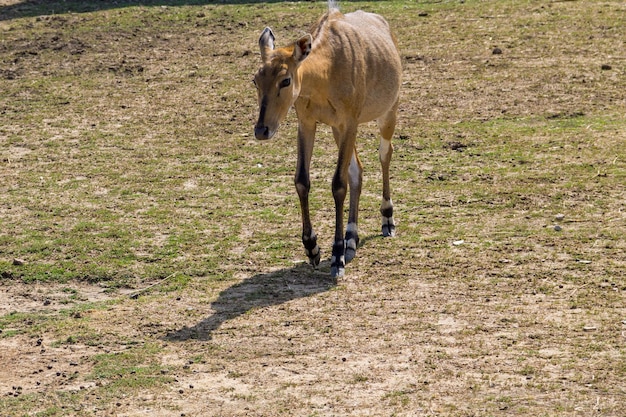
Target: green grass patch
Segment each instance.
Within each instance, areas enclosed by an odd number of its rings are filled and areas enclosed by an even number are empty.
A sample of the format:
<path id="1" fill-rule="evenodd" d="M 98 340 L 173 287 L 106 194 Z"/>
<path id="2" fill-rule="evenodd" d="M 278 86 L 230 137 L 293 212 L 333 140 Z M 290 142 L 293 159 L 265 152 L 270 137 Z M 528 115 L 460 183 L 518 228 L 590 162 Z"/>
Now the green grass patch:
<path id="1" fill-rule="evenodd" d="M 329 128 L 319 126 L 312 162 L 311 213 L 322 251 L 322 271 L 309 274 L 300 242 L 300 212 L 293 182 L 296 159 L 296 118 L 292 111 L 274 140 L 261 144 L 252 138 L 258 110 L 251 79 L 259 64 L 258 35 L 265 26 L 273 27 L 279 47 L 295 40 L 326 8 L 326 2 L 162 1 L 10 1 L 0 12 L 0 288 L 19 288 L 20 297 L 39 303 L 29 289 L 48 286 L 63 289 L 60 308 L 19 307 L 0 316 L 3 344 L 42 337 L 50 352 L 86 352 L 84 382 L 96 385 L 75 394 L 49 381 L 16 398 L 0 392 L 0 412 L 12 415 L 84 415 L 139 412 L 120 398 L 167 391 L 186 370 L 161 365 L 163 356 L 187 355 L 217 382 L 221 372 L 241 380 L 248 390 L 225 387 L 230 402 L 262 414 L 272 414 L 273 388 L 258 388 L 257 380 L 272 381 L 273 374 L 255 368 L 263 358 L 271 367 L 275 356 L 328 363 L 319 384 L 313 368 L 281 380 L 286 414 L 323 415 L 331 408 L 338 414 L 363 413 L 365 408 L 350 408 L 336 392 L 357 387 L 386 406 L 367 413 L 421 413 L 538 415 L 595 414 L 625 415 L 615 387 L 624 386 L 623 333 L 624 210 L 626 175 L 623 60 L 619 53 L 626 21 L 623 1 L 433 1 L 339 2 L 343 12 L 361 9 L 384 14 L 397 36 L 403 64 L 403 83 L 392 167 L 392 194 L 398 226 L 396 239 L 380 239 L 380 169 L 376 126 L 368 123 L 359 130 L 358 151 L 365 168 L 360 217 L 361 247 L 345 278 L 323 293 L 313 288 L 325 271 L 333 237 L 334 209 L 330 188 L 338 152 Z M 356 367 L 338 376 L 330 346 L 346 350 L 379 349 L 375 358 L 390 358 L 374 379 Z M 74 284 L 105 288 L 112 301 L 87 303 Z M 409 374 L 429 382 L 409 389 L 383 384 Z M 187 329 L 208 339 L 172 342 L 163 335 Z M 358 341 L 345 346 L 339 323 L 346 326 Z M 127 289 L 140 292 L 138 299 L 126 299 Z M 231 297 L 251 306 L 229 306 Z M 433 395 L 447 391 L 446 401 Z"/>

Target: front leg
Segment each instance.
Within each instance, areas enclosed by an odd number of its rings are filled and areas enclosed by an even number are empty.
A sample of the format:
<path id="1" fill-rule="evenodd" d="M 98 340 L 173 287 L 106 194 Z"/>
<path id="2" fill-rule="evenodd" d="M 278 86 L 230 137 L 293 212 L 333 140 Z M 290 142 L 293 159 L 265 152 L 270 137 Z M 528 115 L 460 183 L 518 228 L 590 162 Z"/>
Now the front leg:
<path id="1" fill-rule="evenodd" d="M 316 124 L 308 125 L 301 122 L 298 131 L 298 155 L 295 179 L 295 186 L 299 197 L 301 210 L 302 222 L 302 241 L 305 251 L 310 263 L 315 267 L 319 265 L 321 257 L 321 252 L 317 242 L 317 237 L 312 227 L 309 210 L 309 201 L 308 197 L 310 189 L 310 164 L 314 142 Z"/>
<path id="2" fill-rule="evenodd" d="M 340 277 L 344 275 L 346 261 L 353 259 L 356 249 L 356 218 L 349 218 L 354 221 L 353 227 L 347 231 L 348 241 L 351 245 L 348 252 L 343 233 L 343 209 L 348 187 L 349 170 L 354 153 L 354 149 L 356 138 L 356 125 L 343 130 L 333 127 L 333 133 L 339 149 L 338 161 L 335 174 L 333 178 L 332 187 L 333 196 L 335 201 L 336 220 L 335 229 L 335 235 L 331 259 L 331 275 L 334 277 Z M 352 210 L 350 214 L 354 214 Z"/>

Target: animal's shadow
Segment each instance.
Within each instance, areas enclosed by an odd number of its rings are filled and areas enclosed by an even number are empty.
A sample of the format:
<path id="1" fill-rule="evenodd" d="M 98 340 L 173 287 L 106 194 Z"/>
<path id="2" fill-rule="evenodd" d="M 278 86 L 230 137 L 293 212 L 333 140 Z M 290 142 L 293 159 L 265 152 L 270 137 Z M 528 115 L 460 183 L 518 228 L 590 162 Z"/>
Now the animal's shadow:
<path id="1" fill-rule="evenodd" d="M 191 339 L 204 340 L 210 340 L 213 332 L 225 322 L 244 314 L 253 308 L 263 307 L 282 304 L 288 301 L 309 296 L 327 291 L 337 285 L 337 281 L 328 274 L 316 271 L 308 265 L 302 263 L 292 268 L 256 275 L 246 279 L 222 291 L 216 300 L 211 303 L 212 314 L 192 327 L 184 327 L 166 335 L 164 340 L 175 341 L 183 341 Z"/>

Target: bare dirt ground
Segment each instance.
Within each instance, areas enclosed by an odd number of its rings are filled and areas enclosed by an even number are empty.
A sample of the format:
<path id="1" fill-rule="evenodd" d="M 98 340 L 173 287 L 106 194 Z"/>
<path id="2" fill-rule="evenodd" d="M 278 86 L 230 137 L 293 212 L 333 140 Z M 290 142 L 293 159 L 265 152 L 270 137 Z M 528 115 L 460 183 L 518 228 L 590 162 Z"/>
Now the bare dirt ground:
<path id="1" fill-rule="evenodd" d="M 594 283 L 580 287 L 561 285 L 551 294 L 537 293 L 536 281 L 511 279 L 491 287 L 492 276 L 514 269 L 509 266 L 486 268 L 474 272 L 478 278 L 469 283 L 440 278 L 439 272 L 463 274 L 463 270 L 437 267 L 437 261 L 423 254 L 408 260 L 390 259 L 389 264 L 401 265 L 405 272 L 389 269 L 383 274 L 369 272 L 380 262 L 356 261 L 347 277 L 337 284 L 321 273 L 311 273 L 305 265 L 257 275 L 213 293 L 189 289 L 174 299 L 125 302 L 104 310 L 86 310 L 69 319 L 89 320 L 91 329 L 99 334 L 97 345 L 73 344 L 49 346 L 55 335 L 42 334 L 40 338 L 16 336 L 3 340 L 1 389 L 4 395 L 30 395 L 34 393 L 79 392 L 85 400 L 64 410 L 62 414 L 129 415 L 477 415 L 540 413 L 548 415 L 621 415 L 624 388 L 613 384 L 623 378 L 625 324 L 616 320 L 615 308 L 602 312 L 603 300 L 590 309 L 572 302 L 581 295 L 599 300 L 624 297 L 624 284 Z M 122 353 L 136 343 L 158 344 L 161 372 L 173 379 L 163 387 L 105 401 L 95 398 L 99 382 L 85 378 L 93 368 L 93 356 L 105 353 Z M 21 295 L 18 284 L 3 294 L 4 305 L 22 311 L 39 308 L 49 299 L 53 309 L 63 297 L 52 287 L 37 286 L 40 296 Z M 76 293 L 87 300 L 102 299 L 97 289 L 79 286 Z M 432 265 L 432 277 L 411 272 L 413 262 Z M 384 250 L 385 243 L 363 251 Z"/>
<path id="2" fill-rule="evenodd" d="M 131 120 L 139 135 L 132 145 L 149 156 L 176 159 L 183 144 L 149 142 L 161 122 L 218 138 L 192 150 L 224 172 L 226 188 L 257 180 L 266 204 L 286 208 L 283 258 L 270 258 L 272 240 L 260 234 L 278 223 L 252 216 L 259 204 L 243 191 L 235 220 L 209 215 L 210 205 L 187 208 L 190 219 L 199 211 L 206 223 L 240 222 L 234 248 L 216 238 L 206 250 L 220 254 L 216 275 L 197 275 L 178 288 L 164 289 L 176 276 L 160 282 L 145 277 L 122 289 L 76 280 L 65 282 L 24 282 L 8 266 L 0 279 L 0 317 L 18 317 L 0 330 L 0 402 L 0 417 L 23 415 L 174 416 L 626 416 L 626 270 L 624 160 L 624 35 L 618 24 L 602 24 L 602 16 L 624 16 L 624 5 L 618 2 L 595 3 L 583 28 L 580 21 L 558 29 L 558 15 L 583 16 L 592 2 L 533 2 L 500 10 L 436 9 L 425 16 L 393 14 L 390 21 L 397 27 L 406 72 L 396 145 L 394 184 L 399 225 L 396 239 L 378 237 L 378 190 L 370 183 L 364 194 L 361 248 L 339 282 L 329 278 L 327 259 L 317 272 L 302 263 L 295 192 L 291 191 L 291 162 L 271 183 L 240 170 L 242 161 L 250 166 L 280 164 L 293 154 L 293 117 L 275 147 L 287 150 L 267 157 L 250 156 L 248 138 L 257 109 L 248 82 L 257 64 L 256 35 L 263 26 L 261 11 L 248 21 L 229 17 L 207 22 L 208 10 L 190 12 L 189 33 L 171 31 L 157 36 L 120 25 L 113 31 L 90 38 L 63 37 L 63 25 L 88 25 L 91 14 L 33 17 L 29 25 L 48 25 L 48 30 L 31 40 L 27 32 L 0 46 L 4 59 L 0 77 L 7 82 L 30 76 L 84 74 L 83 81 L 104 72 L 111 82 L 82 93 L 89 115 L 69 128 L 46 120 L 44 128 L 69 139 L 97 126 L 112 131 Z M 4 177 L 14 181 L 30 167 L 20 160 L 42 152 L 26 137 L 3 153 Z M 317 200 L 315 219 L 325 250 L 330 247 L 332 209 L 328 195 Z M 0 207 L 5 226 L 22 220 L 28 210 Z M 333 167 L 318 160 L 317 192 L 322 193 Z M 66 60 L 50 66 L 43 61 L 51 49 L 63 53 Z M 4 132 L 39 130 L 38 121 L 29 126 L 6 123 Z M 329 149 L 318 159 L 333 159 L 329 135 L 319 141 Z M 302 29 L 286 23 L 277 29 L 286 36 Z M 290 19 L 298 13 L 279 11 L 273 24 Z M 191 152 L 174 171 L 182 171 L 198 156 Z M 200 108 L 184 117 L 173 110 L 179 106 Z M 99 183 L 97 192 L 113 194 L 111 184 Z M 139 83 L 159 86 L 143 96 Z M 199 193 L 197 184 L 185 178 L 189 193 Z M 227 35 L 244 40 L 216 46 Z M 231 72 L 206 75 L 207 67 Z M 5 20 L 0 27 L 8 34 L 15 32 Z M 4 117 L 15 109 L 6 101 Z M 307 25 L 318 13 L 307 11 Z M 497 119 L 492 131 L 482 126 Z M 71 102 L 59 105 L 76 112 Z M 61 83 L 70 92 L 78 87 Z M 375 152 L 364 160 L 375 161 Z"/>

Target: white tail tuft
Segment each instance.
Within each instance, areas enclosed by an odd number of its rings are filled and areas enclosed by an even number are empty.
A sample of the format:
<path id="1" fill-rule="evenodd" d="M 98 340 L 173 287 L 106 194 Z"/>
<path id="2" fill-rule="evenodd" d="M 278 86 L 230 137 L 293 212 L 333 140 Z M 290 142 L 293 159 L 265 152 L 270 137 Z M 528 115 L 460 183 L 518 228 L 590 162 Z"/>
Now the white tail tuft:
<path id="1" fill-rule="evenodd" d="M 334 0 L 328 0 L 328 9 L 331 10 L 338 10 L 339 8 L 338 3 Z"/>

